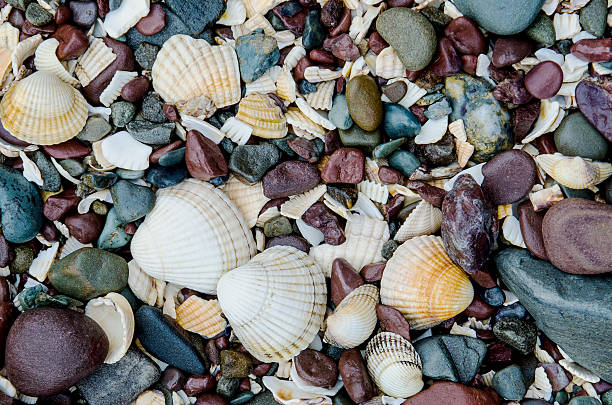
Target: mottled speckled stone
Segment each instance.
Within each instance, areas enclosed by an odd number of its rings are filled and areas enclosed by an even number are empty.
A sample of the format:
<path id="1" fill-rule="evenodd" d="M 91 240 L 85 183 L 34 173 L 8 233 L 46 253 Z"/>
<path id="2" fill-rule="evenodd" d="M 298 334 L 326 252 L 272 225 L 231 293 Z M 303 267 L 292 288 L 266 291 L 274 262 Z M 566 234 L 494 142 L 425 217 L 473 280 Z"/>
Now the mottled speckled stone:
<path id="1" fill-rule="evenodd" d="M 0 206 L 2 229 L 3 234 L 8 241 L 15 243 L 20 243 L 28 241 L 35 237 L 42 224 L 42 202 L 37 189 L 35 185 L 27 180 L 16 170 L 0 165 Z"/>

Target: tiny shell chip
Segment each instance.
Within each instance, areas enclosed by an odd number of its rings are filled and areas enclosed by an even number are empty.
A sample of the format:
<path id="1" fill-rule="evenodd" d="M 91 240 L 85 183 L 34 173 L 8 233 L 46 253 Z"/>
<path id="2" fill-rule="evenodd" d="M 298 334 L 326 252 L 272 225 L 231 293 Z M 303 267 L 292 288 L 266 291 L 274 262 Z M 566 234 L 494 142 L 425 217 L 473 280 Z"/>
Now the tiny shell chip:
<path id="1" fill-rule="evenodd" d="M 262 94 L 252 94 L 240 100 L 238 111 L 236 118 L 237 118 L 253 127 L 253 135 L 263 138 L 272 139 L 283 138 L 288 132 L 287 121 L 280 108 L 269 96 Z"/>
<path id="2" fill-rule="evenodd" d="M 260 212 L 263 207 L 269 200 L 263 193 L 263 187 L 261 182 L 258 182 L 252 185 L 249 185 L 242 182 L 235 176 L 231 176 L 229 180 L 224 184 L 223 191 L 227 196 L 235 205 L 244 218 L 249 228 L 252 228 L 256 223 Z"/>
<path id="3" fill-rule="evenodd" d="M 287 218 L 298 219 L 316 202 L 326 193 L 327 187 L 325 184 L 320 184 L 311 190 L 299 195 L 295 196 L 288 201 L 282 204 L 280 208 L 280 213 Z"/>
<path id="4" fill-rule="evenodd" d="M 101 145 L 101 150 L 106 160 L 117 167 L 130 170 L 146 170 L 149 166 L 149 157 L 153 148 L 134 139 L 130 133 L 126 131 L 121 131 L 103 139 Z"/>
<path id="5" fill-rule="evenodd" d="M 254 15 L 259 14 L 264 15 L 270 10 L 277 5 L 283 2 L 283 0 L 243 0 L 243 2 L 246 12 L 247 17 L 251 17 Z"/>
<path id="6" fill-rule="evenodd" d="M 406 73 L 406 69 L 400 60 L 393 48 L 389 46 L 381 51 L 376 58 L 376 68 L 375 66 L 376 75 L 385 79 L 389 79 L 401 77 L 404 77 Z"/>
<path id="7" fill-rule="evenodd" d="M 150 0 L 123 0 L 120 6 L 106 14 L 104 21 L 104 28 L 110 37 L 115 38 L 115 39 L 120 37 L 139 22 L 139 20 L 149 14 L 150 6 Z"/>
<path id="8" fill-rule="evenodd" d="M 572 157 L 564 156 L 558 152 L 554 154 L 543 154 L 535 157 L 536 163 L 550 176 L 564 186 L 574 189 L 582 189 L 589 188 L 598 184 L 605 180 L 612 175 L 612 164 L 603 162 L 596 162 L 576 156 Z"/>
<path id="9" fill-rule="evenodd" d="M 20 69 L 24 61 L 29 57 L 34 54 L 37 48 L 42 41 L 42 37 L 39 33 L 22 41 L 17 44 L 13 50 L 11 54 L 12 71 L 14 76 L 17 77 Z"/>
<path id="10" fill-rule="evenodd" d="M 32 262 L 29 268 L 28 273 L 39 281 L 43 283 L 46 278 L 47 274 L 50 268 L 54 262 L 58 251 L 59 246 L 59 242 L 54 242 L 49 248 L 40 251 L 37 256 Z"/>
<path id="11" fill-rule="evenodd" d="M 364 194 L 371 200 L 378 203 L 385 204 L 387 203 L 389 193 L 388 189 L 386 185 L 370 181 L 371 180 L 365 180 L 356 185 L 359 192 Z"/>
<path id="12" fill-rule="evenodd" d="M 578 14 L 574 14 L 556 13 L 553 19 L 553 24 L 555 31 L 556 40 L 558 41 L 564 39 L 570 39 L 581 31 L 581 28 Z"/>
<path id="13" fill-rule="evenodd" d="M 322 82 L 317 85 L 317 91 L 312 93 L 306 94 L 305 98 L 310 106 L 314 109 L 321 110 L 331 110 L 333 103 L 333 97 L 335 89 L 335 81 L 328 81 L 326 82 Z"/>
<path id="14" fill-rule="evenodd" d="M 221 129 L 220 129 L 225 135 L 227 137 L 239 145 L 243 145 L 247 143 L 254 129 L 249 125 L 241 121 L 235 117 L 229 117 L 225 122 Z"/>
<path id="15" fill-rule="evenodd" d="M 16 47 L 19 42 L 20 30 L 12 26 L 10 22 L 5 22 L 0 25 L 0 47 L 6 49 L 11 50 Z"/>
<path id="16" fill-rule="evenodd" d="M 322 68 L 315 66 L 310 66 L 305 69 L 304 73 L 304 77 L 308 82 L 313 83 L 335 80 L 342 76 L 342 70 L 337 70 L 333 71 L 329 69 Z"/>
<path id="17" fill-rule="evenodd" d="M 265 34 L 270 36 L 274 35 L 276 31 L 271 24 L 263 15 L 258 14 L 252 16 L 242 24 L 236 26 L 232 26 L 232 33 L 234 38 L 237 38 L 241 36 L 247 35 L 254 31 L 258 29 L 262 29 Z"/>
<path id="18" fill-rule="evenodd" d="M 296 99 L 297 90 L 295 81 L 291 72 L 284 68 L 281 71 L 278 76 L 276 84 L 276 93 L 278 97 L 289 102 L 294 102 Z"/>
<path id="19" fill-rule="evenodd" d="M 301 98 L 296 99 L 296 104 L 302 113 L 316 123 L 328 130 L 332 130 L 336 129 L 336 125 L 326 118 L 328 113 L 319 113 L 310 106 L 307 101 Z"/>
<path id="20" fill-rule="evenodd" d="M 166 403 L 164 394 L 160 391 L 154 390 L 148 390 L 143 392 L 138 396 L 134 402 L 134 405 L 165 405 Z"/>
<path id="21" fill-rule="evenodd" d="M 270 73 L 266 71 L 266 73 L 253 82 L 246 83 L 246 87 L 245 96 L 255 93 L 260 93 L 265 94 L 270 93 L 274 93 L 277 91 L 277 87 L 274 81 L 273 81 Z"/>
<path id="22" fill-rule="evenodd" d="M 331 405 L 332 403 L 331 399 L 326 396 L 313 393 L 299 388 L 295 382 L 291 380 L 282 380 L 274 376 L 264 376 L 262 380 L 264 384 L 273 395 L 276 402 L 285 405 L 296 405 L 300 404 L 309 405 Z M 289 373 L 287 372 L 285 377 L 289 378 Z M 290 366 L 292 363 L 286 363 Z"/>
<path id="23" fill-rule="evenodd" d="M 555 122 L 559 114 L 563 114 L 563 110 L 558 102 L 546 99 L 541 101 L 540 114 L 532 130 L 522 141 L 523 144 L 529 143 L 545 133 L 553 131 Z"/>
<path id="24" fill-rule="evenodd" d="M 93 157 L 95 158 L 95 162 L 91 162 L 90 166 L 96 170 L 103 171 L 108 171 L 113 170 L 117 167 L 107 160 L 104 156 L 102 149 L 102 144 L 103 140 L 92 142 Z"/>
<path id="25" fill-rule="evenodd" d="M 562 192 L 558 184 L 556 184 L 551 187 L 536 191 L 529 192 L 529 198 L 532 204 L 535 211 L 540 211 L 552 207 L 554 203 L 560 201 L 564 199 Z"/>
<path id="26" fill-rule="evenodd" d="M 438 119 L 431 119 L 426 122 L 422 127 L 419 133 L 414 140 L 416 144 L 432 144 L 437 142 L 442 139 L 446 132 L 448 125 L 448 115 Z"/>
<path id="27" fill-rule="evenodd" d="M 100 95 L 100 101 L 105 107 L 110 107 L 111 103 L 116 100 L 119 96 L 124 86 L 138 75 L 137 72 L 117 71 L 114 75 L 111 81 L 107 87 L 103 91 Z"/>
<path id="28" fill-rule="evenodd" d="M 289 71 L 293 70 L 297 65 L 300 59 L 306 55 L 306 51 L 304 47 L 300 46 L 294 46 L 289 52 L 285 58 L 283 65 L 283 67 Z"/>
<path id="29" fill-rule="evenodd" d="M 56 56 L 56 50 L 59 45 L 58 39 L 50 38 L 41 43 L 37 48 L 35 52 L 35 63 L 37 70 L 46 72 L 55 75 L 65 82 L 73 86 L 77 85 L 80 82 L 70 74 L 64 67 Z"/>
<path id="30" fill-rule="evenodd" d="M 222 333 L 227 325 L 227 321 L 221 317 L 221 309 L 217 300 L 212 300 L 208 301 L 194 295 L 192 295 L 180 305 L 176 309 L 176 320 L 178 324 L 186 330 L 199 334 L 209 339 L 213 338 Z"/>
<path id="31" fill-rule="evenodd" d="M 302 113 L 302 111 L 295 107 L 290 107 L 285 115 L 288 124 L 292 125 L 294 129 L 298 128 L 320 138 L 324 138 L 326 131 L 322 126 L 314 122 L 309 118 Z M 301 135 L 296 133 L 297 136 Z"/>
<path id="32" fill-rule="evenodd" d="M 136 297 L 148 305 L 153 306 L 162 304 L 163 300 L 163 294 L 166 284 L 165 282 L 154 278 L 145 273 L 138 265 L 135 260 L 131 260 L 128 264 L 129 273 L 128 274 L 128 285 Z"/>
<path id="33" fill-rule="evenodd" d="M 88 48 L 77 60 L 77 64 L 75 72 L 82 86 L 86 86 L 113 62 L 117 57 L 110 47 L 106 46 L 103 40 L 99 38 L 92 38 Z"/>
<path id="34" fill-rule="evenodd" d="M 505 239 L 513 245 L 523 248 L 527 248 L 524 242 L 521 231 L 519 221 L 515 216 L 509 216 L 505 218 L 502 228 L 503 230 L 503 235 Z"/>
<path id="35" fill-rule="evenodd" d="M 406 92 L 402 99 L 397 102 L 401 105 L 405 108 L 408 109 L 413 105 L 420 99 L 427 94 L 426 90 L 413 83 L 407 79 L 403 78 L 396 78 L 388 81 L 387 84 L 391 84 L 396 82 L 401 81 L 405 83 L 407 88 Z M 392 102 L 384 93 L 381 96 L 381 100 L 385 102 Z"/>
<path id="36" fill-rule="evenodd" d="M 442 211 L 436 207 L 424 200 L 421 200 L 415 209 L 411 212 L 397 232 L 394 239 L 400 243 L 417 236 L 430 235 L 435 233 L 440 229 L 442 222 Z"/>
<path id="37" fill-rule="evenodd" d="M 242 0 L 228 0 L 226 4 L 226 9 L 224 13 L 221 17 L 217 22 L 217 24 L 228 26 L 232 26 L 242 24 L 246 19 L 246 9 L 244 4 Z"/>
<path id="38" fill-rule="evenodd" d="M 448 125 L 448 129 L 449 131 L 457 140 L 462 141 L 467 141 L 467 136 L 463 120 L 459 119 L 452 122 Z"/>
<path id="39" fill-rule="evenodd" d="M 182 119 L 182 123 L 187 130 L 196 130 L 216 144 L 218 144 L 222 141 L 225 136 L 224 133 L 211 124 L 201 119 L 183 114 Z"/>
<path id="40" fill-rule="evenodd" d="M 465 167 L 473 153 L 475 149 L 473 145 L 466 141 L 458 140 L 460 139 L 455 139 L 456 151 L 459 165 L 462 169 Z"/>
<path id="41" fill-rule="evenodd" d="M 27 156 L 25 152 L 19 150 L 19 156 L 22 160 L 23 170 L 22 174 L 27 180 L 39 186 L 43 186 L 44 182 L 41 171 L 35 163 Z"/>
<path id="42" fill-rule="evenodd" d="M 573 376 L 578 377 L 590 383 L 596 383 L 600 381 L 600 377 L 594 373 L 575 362 L 565 359 L 559 360 L 559 364 L 573 375 Z"/>

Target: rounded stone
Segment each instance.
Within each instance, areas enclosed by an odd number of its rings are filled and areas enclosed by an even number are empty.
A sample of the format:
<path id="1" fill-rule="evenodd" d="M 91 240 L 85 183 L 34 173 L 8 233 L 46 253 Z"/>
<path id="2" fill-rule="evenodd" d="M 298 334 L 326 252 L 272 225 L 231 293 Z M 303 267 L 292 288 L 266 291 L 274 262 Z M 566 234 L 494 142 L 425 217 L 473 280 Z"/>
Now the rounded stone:
<path id="1" fill-rule="evenodd" d="M 560 90 L 563 80 L 563 72 L 558 64 L 552 61 L 544 61 L 532 68 L 525 77 L 524 81 L 525 87 L 530 94 L 535 97 L 541 99 L 545 99 L 553 97 Z"/>
<path id="2" fill-rule="evenodd" d="M 364 282 L 359 273 L 345 260 L 341 258 L 337 258 L 332 262 L 330 290 L 331 299 L 337 307 L 340 303 L 350 292 L 364 284 Z"/>
<path id="3" fill-rule="evenodd" d="M 518 365 L 511 365 L 497 372 L 493 377 L 492 384 L 497 393 L 505 399 L 518 401 L 522 399 L 525 394 L 527 389 L 521 369 Z"/>
<path id="4" fill-rule="evenodd" d="M 365 155 L 361 150 L 353 148 L 341 148 L 333 152 L 321 172 L 321 178 L 327 183 L 334 183 L 357 184 L 363 180 L 364 174 Z"/>
<path id="5" fill-rule="evenodd" d="M 293 161 L 286 161 L 278 165 L 263 176 L 263 191 L 265 196 L 272 199 L 292 196 L 290 195 L 300 194 L 310 190 L 320 183 L 320 178 L 319 172 L 315 166 L 307 162 Z"/>
<path id="6" fill-rule="evenodd" d="M 601 80 L 588 78 L 581 81 L 576 88 L 576 99 L 579 109 L 585 117 L 608 141 L 612 142 L 612 120 L 609 119 L 612 113 L 612 89 L 610 89 L 610 81 L 603 79 Z"/>
<path id="7" fill-rule="evenodd" d="M 34 238 L 42 225 L 42 202 L 37 187 L 32 183 L 25 179 L 22 174 L 15 170 L 4 166 L 0 166 L 0 207 L 2 230 L 4 236 L 9 242 L 18 243 L 26 242 Z"/>
<path id="8" fill-rule="evenodd" d="M 523 31 L 531 24 L 538 14 L 545 0 L 456 0 L 455 4 L 460 11 L 467 17 L 474 19 L 481 27 L 490 32 L 501 35 L 512 35 Z"/>
<path id="9" fill-rule="evenodd" d="M 32 24 L 36 26 L 43 26 L 50 23 L 54 21 L 54 15 L 50 13 L 37 3 L 33 2 L 27 6 L 25 15 L 27 20 Z"/>
<path id="10" fill-rule="evenodd" d="M 500 398 L 491 388 L 479 389 L 448 381 L 435 382 L 431 387 L 411 397 L 404 401 L 403 405 L 429 405 L 433 404 L 440 405 L 498 405 L 502 402 Z"/>
<path id="11" fill-rule="evenodd" d="M 350 115 L 345 94 L 337 94 L 334 99 L 333 104 L 328 116 L 329 120 L 333 122 L 337 127 L 337 128 L 345 130 L 350 128 L 353 124 L 353 120 Z"/>
<path id="12" fill-rule="evenodd" d="M 587 5 L 580 10 L 580 23 L 583 29 L 592 34 L 598 37 L 604 36 L 606 26 L 607 10 L 608 4 L 606 0 L 591 0 Z"/>
<path id="13" fill-rule="evenodd" d="M 497 205 L 511 204 L 524 198 L 531 190 L 537 179 L 537 168 L 534 159 L 524 151 L 516 149 L 502 152 L 485 164 L 482 168 L 482 172 L 484 179 L 481 186 L 483 191 L 492 202 Z"/>
<path id="14" fill-rule="evenodd" d="M 360 75 L 349 80 L 346 89 L 346 101 L 350 115 L 355 123 L 364 130 L 369 131 L 373 131 L 379 127 L 383 118 L 383 109 L 380 91 L 374 79 L 367 75 Z"/>
<path id="15" fill-rule="evenodd" d="M 513 37 L 507 38 L 500 38 L 494 43 L 491 63 L 498 68 L 509 66 L 520 61 L 531 53 L 531 43 L 524 39 Z"/>
<path id="16" fill-rule="evenodd" d="M 140 33 L 146 36 L 154 35 L 158 33 L 163 30 L 166 24 L 165 19 L 166 15 L 164 10 L 161 5 L 156 3 L 157 4 L 151 4 L 149 13 L 144 17 L 139 20 L 135 27 Z"/>
<path id="17" fill-rule="evenodd" d="M 89 45 L 87 35 L 80 29 L 75 26 L 67 24 L 60 25 L 52 37 L 58 40 L 59 44 L 56 50 L 56 54 L 59 60 L 75 59 L 84 53 L 87 49 Z"/>
<path id="18" fill-rule="evenodd" d="M 578 156 L 595 160 L 604 160 L 608 151 L 608 143 L 604 137 L 592 126 L 580 112 L 575 112 L 565 117 L 558 128 L 554 132 L 554 142 L 556 147 L 559 152 L 566 156 Z"/>
<path id="19" fill-rule="evenodd" d="M 455 19 L 445 28 L 445 34 L 452 42 L 456 50 L 463 54 L 479 56 L 479 54 L 486 53 L 489 48 L 484 36 L 475 22 L 467 17 L 462 16 Z"/>
<path id="20" fill-rule="evenodd" d="M 542 222 L 544 217 L 544 213 L 535 211 L 531 202 L 528 200 L 520 204 L 517 209 L 519 222 L 522 236 L 525 244 L 528 250 L 537 257 L 544 260 L 548 260 L 548 258 L 544 245 L 542 230 Z"/>
<path id="21" fill-rule="evenodd" d="M 421 131 L 421 124 L 415 115 L 409 110 L 399 104 L 391 103 L 383 103 L 385 115 L 384 116 L 384 129 L 386 134 L 392 139 L 396 139 L 406 137 L 414 137 Z"/>
<path id="22" fill-rule="evenodd" d="M 333 387 L 336 383 L 338 375 L 338 369 L 336 363 L 328 356 L 318 351 L 310 349 L 304 349 L 299 355 L 295 357 L 294 362 L 296 369 L 298 375 L 312 385 L 319 387 Z"/>
<path id="23" fill-rule="evenodd" d="M 406 319 L 400 311 L 392 307 L 386 306 L 381 304 L 377 304 L 376 309 L 377 316 L 380 323 L 381 330 L 398 334 L 411 342 L 410 331 L 410 325 Z"/>

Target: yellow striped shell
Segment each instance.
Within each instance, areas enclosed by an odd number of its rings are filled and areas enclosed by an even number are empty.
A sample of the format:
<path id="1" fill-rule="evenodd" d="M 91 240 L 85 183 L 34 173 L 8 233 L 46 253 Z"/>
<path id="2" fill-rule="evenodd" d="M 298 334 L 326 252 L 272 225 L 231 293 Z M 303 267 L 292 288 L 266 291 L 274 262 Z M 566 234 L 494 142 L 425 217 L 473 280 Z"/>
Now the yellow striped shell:
<path id="1" fill-rule="evenodd" d="M 288 201 L 282 204 L 280 208 L 280 213 L 287 218 L 298 219 L 315 203 L 326 193 L 328 187 L 324 184 L 320 184 L 314 188 L 304 193 L 294 196 Z"/>
<path id="2" fill-rule="evenodd" d="M 314 109 L 319 110 L 331 110 L 333 103 L 333 97 L 335 89 L 335 81 L 328 81 L 326 82 L 322 82 L 317 85 L 317 91 L 312 93 L 307 94 L 304 96 L 309 105 Z"/>
<path id="3" fill-rule="evenodd" d="M 441 238 L 437 236 L 418 236 L 403 243 L 394 253 L 387 263 L 381 282 L 381 303 L 396 308 L 406 317 L 412 327 L 416 329 L 423 329 L 431 327 L 462 312 L 471 302 L 473 298 L 473 288 L 465 272 L 452 261 L 444 249 Z"/>
<path id="4" fill-rule="evenodd" d="M 227 321 L 221 317 L 221 309 L 217 300 L 205 300 L 197 296 L 193 295 L 176 308 L 176 320 L 178 324 L 186 330 L 199 334 L 210 339 L 222 333 L 227 325 Z"/>
<path id="5" fill-rule="evenodd" d="M 246 222 L 248 227 L 252 228 L 256 223 L 261 210 L 270 199 L 264 196 L 262 183 L 258 182 L 252 185 L 246 184 L 241 181 L 235 176 L 231 176 L 229 180 L 223 185 L 223 191 L 234 204 L 242 215 Z"/>
<path id="6" fill-rule="evenodd" d="M 316 123 L 302 113 L 298 108 L 294 107 L 290 107 L 287 111 L 285 116 L 287 120 L 288 124 L 292 125 L 295 132 L 295 128 L 298 128 L 322 139 L 327 131 L 320 125 Z"/>
<path id="7" fill-rule="evenodd" d="M 82 85 L 86 86 L 112 63 L 117 57 L 110 47 L 106 46 L 103 40 L 99 38 L 92 38 L 92 39 L 88 48 L 77 60 L 77 65 L 75 69 L 75 73 Z"/>
<path id="8" fill-rule="evenodd" d="M 282 69 L 277 78 L 276 85 L 276 92 L 278 97 L 289 102 L 294 102 L 296 99 L 297 90 L 296 89 L 296 83 L 290 71 L 286 69 Z"/>
<path id="9" fill-rule="evenodd" d="M 600 183 L 612 175 L 612 164 L 601 162 L 594 162 L 577 156 L 573 157 L 564 156 L 558 152 L 554 154 L 545 154 L 536 156 L 535 160 L 542 169 L 556 181 L 565 186 L 574 189 L 585 189 Z"/>
<path id="10" fill-rule="evenodd" d="M 30 143 L 41 145 L 50 145 L 60 143 L 70 139 L 77 135 L 85 125 L 87 117 L 87 103 L 79 91 L 51 74 L 39 71 L 13 84 L 0 103 L 0 115 L 2 124 L 14 137 Z"/>
<path id="11" fill-rule="evenodd" d="M 238 112 L 236 118 L 252 126 L 253 128 L 253 135 L 258 137 L 272 139 L 284 137 L 288 132 L 287 121 L 280 107 L 275 103 L 273 99 L 264 94 L 254 93 L 240 100 Z"/>
<path id="12" fill-rule="evenodd" d="M 429 235 L 436 233 L 440 229 L 442 222 L 442 211 L 425 200 L 421 200 L 413 211 L 408 216 L 402 225 L 398 230 L 394 238 L 396 241 L 403 242 L 416 236 Z"/>
<path id="13" fill-rule="evenodd" d="M 276 362 L 290 359 L 308 346 L 319 330 L 323 320 L 327 299 L 327 289 L 323 273 L 310 257 L 303 252 L 288 246 L 275 246 L 257 255 L 248 263 L 226 274 L 218 281 L 217 292 L 220 305 L 234 332 L 246 349 L 257 359 L 264 362 Z"/>

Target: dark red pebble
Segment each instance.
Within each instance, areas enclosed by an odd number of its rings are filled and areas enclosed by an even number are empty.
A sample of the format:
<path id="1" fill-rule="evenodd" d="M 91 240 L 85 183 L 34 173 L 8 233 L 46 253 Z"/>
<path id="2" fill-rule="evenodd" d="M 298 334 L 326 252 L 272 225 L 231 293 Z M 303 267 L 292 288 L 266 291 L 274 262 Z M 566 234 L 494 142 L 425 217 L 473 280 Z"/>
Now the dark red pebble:
<path id="1" fill-rule="evenodd" d="M 377 316 L 379 320 L 381 330 L 398 334 L 411 342 L 411 340 L 409 323 L 400 311 L 394 308 L 380 304 L 377 304 L 376 308 Z"/>
<path id="2" fill-rule="evenodd" d="M 603 39 L 583 39 L 577 42 L 570 48 L 570 52 L 577 57 L 583 60 L 591 62 L 606 62 L 612 60 L 612 38 L 605 38 Z"/>
<path id="3" fill-rule="evenodd" d="M 390 167 L 386 166 L 380 166 L 378 173 L 379 178 L 383 183 L 388 184 L 395 184 L 400 182 L 402 176 L 400 172 Z"/>
<path id="4" fill-rule="evenodd" d="M 438 46 L 438 50 L 436 58 L 429 68 L 433 73 L 439 76 L 448 76 L 460 71 L 461 67 L 461 59 L 457 54 L 452 44 L 452 41 L 446 37 L 442 37 L 439 41 Z"/>
<path id="5" fill-rule="evenodd" d="M 462 70 L 467 73 L 471 75 L 475 76 L 476 74 L 477 61 L 478 57 L 473 55 L 463 55 L 461 56 L 462 64 Z"/>
<path id="6" fill-rule="evenodd" d="M 360 275 L 345 259 L 337 258 L 332 263 L 331 273 L 330 292 L 331 298 L 333 303 L 338 306 L 343 299 L 351 292 L 355 289 L 363 285 L 364 281 Z"/>
<path id="7" fill-rule="evenodd" d="M 300 236 L 291 234 L 291 235 L 278 236 L 273 238 L 269 239 L 266 244 L 266 249 L 274 246 L 290 246 L 309 254 L 310 246 L 307 240 Z"/>
<path id="8" fill-rule="evenodd" d="M 379 263 L 374 263 L 363 266 L 360 272 L 361 276 L 368 283 L 373 283 L 381 280 L 387 262 L 377 262 Z"/>
<path id="9" fill-rule="evenodd" d="M 163 104 L 162 108 L 165 115 L 167 119 L 171 122 L 176 122 L 179 120 L 179 116 L 178 111 L 174 105 L 168 104 Z"/>
<path id="10" fill-rule="evenodd" d="M 535 211 L 531 201 L 527 200 L 522 203 L 518 206 L 518 217 L 520 225 L 521 233 L 528 250 L 537 257 L 544 260 L 549 260 L 544 245 L 542 230 L 542 222 L 544 217 L 544 213 Z"/>
<path id="11" fill-rule="evenodd" d="M 21 29 L 26 20 L 25 21 L 25 17 L 24 12 L 16 8 L 12 8 L 9 14 L 8 20 L 10 24 L 19 29 Z"/>
<path id="12" fill-rule="evenodd" d="M 335 62 L 335 56 L 330 53 L 326 51 L 319 49 L 312 49 L 309 54 L 309 58 L 313 61 L 319 63 L 330 64 L 334 64 Z"/>
<path id="13" fill-rule="evenodd" d="M 544 61 L 532 68 L 525 77 L 525 86 L 528 92 L 533 96 L 539 99 L 545 99 L 550 98 L 557 94 L 563 82 L 563 72 L 558 64 L 552 61 Z"/>
<path id="14" fill-rule="evenodd" d="M 390 199 L 389 199 L 387 203 L 384 207 L 384 216 L 386 221 L 388 221 L 395 218 L 399 213 L 402 210 L 405 199 L 406 198 L 402 195 L 398 193 Z"/>
<path id="15" fill-rule="evenodd" d="M 145 95 L 149 88 L 149 80 L 144 76 L 140 76 L 135 78 L 130 81 L 122 88 L 121 93 L 121 97 L 126 101 L 134 103 L 139 102 Z"/>
<path id="16" fill-rule="evenodd" d="M 72 14 L 69 7 L 65 5 L 62 5 L 57 8 L 55 15 L 55 23 L 58 25 L 67 23 L 70 19 L 72 15 Z"/>
<path id="17" fill-rule="evenodd" d="M 328 183 L 336 183 L 357 184 L 363 180 L 364 174 L 365 155 L 361 150 L 353 148 L 340 148 L 333 153 L 321 172 L 321 178 Z"/>
<path id="18" fill-rule="evenodd" d="M 343 33 L 348 33 L 351 23 L 351 13 L 349 9 L 345 8 L 338 24 L 336 27 L 330 30 L 329 35 L 331 37 L 337 36 Z"/>
<path id="19" fill-rule="evenodd" d="M 79 158 L 87 156 L 91 152 L 91 148 L 83 144 L 75 139 L 72 139 L 59 144 L 42 146 L 45 152 L 56 159 L 60 159 Z"/>
<path id="20" fill-rule="evenodd" d="M 154 3 L 156 4 L 151 4 L 149 13 L 139 21 L 136 25 L 136 30 L 143 35 L 147 36 L 151 36 L 156 34 L 163 30 L 166 24 L 165 19 L 165 12 L 160 3 Z"/>
<path id="21" fill-rule="evenodd" d="M 519 106 L 516 110 L 514 118 L 514 130 L 515 142 L 521 142 L 530 131 L 533 125 L 539 116 L 540 108 L 540 100 L 535 100 L 529 103 Z"/>
<path id="22" fill-rule="evenodd" d="M 509 66 L 520 61 L 531 53 L 531 43 L 527 40 L 519 38 L 509 37 L 511 38 L 499 38 L 494 44 L 491 62 L 496 67 L 502 67 Z"/>
<path id="23" fill-rule="evenodd" d="M 461 53 L 464 54 L 476 56 L 487 53 L 488 47 L 484 36 L 475 22 L 467 17 L 462 16 L 451 21 L 445 30 L 445 34 L 452 42 L 456 50 Z"/>
<path id="24" fill-rule="evenodd" d="M 379 33 L 375 31 L 370 36 L 368 40 L 368 43 L 371 50 L 377 55 L 384 49 L 389 46 Z"/>

